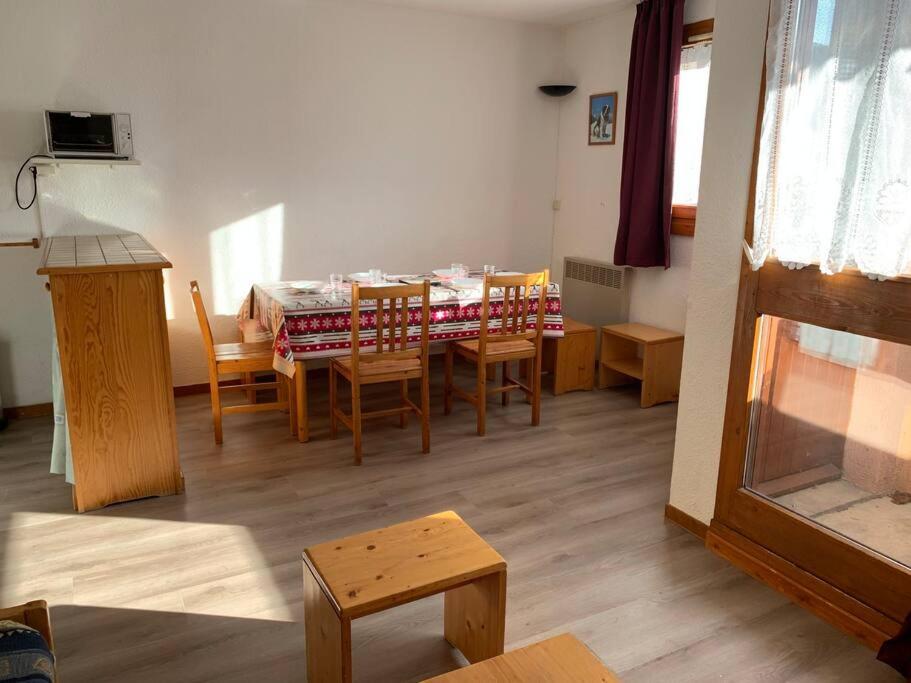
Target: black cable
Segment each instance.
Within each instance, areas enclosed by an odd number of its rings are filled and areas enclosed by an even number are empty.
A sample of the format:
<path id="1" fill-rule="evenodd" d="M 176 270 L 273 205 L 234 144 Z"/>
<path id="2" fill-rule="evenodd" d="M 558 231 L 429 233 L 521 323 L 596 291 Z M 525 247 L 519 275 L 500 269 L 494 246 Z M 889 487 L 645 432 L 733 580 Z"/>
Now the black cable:
<path id="1" fill-rule="evenodd" d="M 33 196 L 27 205 L 23 205 L 20 200 L 19 191 L 19 186 L 21 174 L 25 169 L 29 162 L 36 158 L 54 158 L 45 154 L 36 154 L 29 157 L 22 165 L 16 175 L 15 187 L 16 201 L 19 208 L 23 210 L 28 210 L 34 203 L 37 197 L 37 169 L 34 165 L 29 167 L 33 180 Z"/>

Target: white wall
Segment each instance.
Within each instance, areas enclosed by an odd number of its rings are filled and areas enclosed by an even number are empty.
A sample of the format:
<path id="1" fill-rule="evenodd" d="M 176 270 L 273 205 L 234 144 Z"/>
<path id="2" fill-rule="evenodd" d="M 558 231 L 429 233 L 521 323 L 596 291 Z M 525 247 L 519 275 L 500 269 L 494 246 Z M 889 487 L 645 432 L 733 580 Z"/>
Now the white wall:
<path id="1" fill-rule="evenodd" d="M 189 279 L 201 281 L 218 337 L 233 339 L 233 315 L 251 278 L 303 278 L 377 267 L 403 272 L 460 262 L 530 268 L 544 266 L 550 258 L 558 104 L 537 92 L 536 85 L 553 78 L 561 47 L 558 30 L 524 24 L 336 0 L 162 0 L 33 0 L 0 4 L 0 236 L 31 231 L 35 213 L 16 210 L 11 191 L 13 175 L 26 156 L 41 149 L 41 110 L 48 108 L 131 111 L 139 168 L 67 168 L 42 181 L 47 232 L 90 232 L 101 226 L 139 231 L 171 259 L 176 267 L 168 274 L 172 355 L 175 385 L 206 381 L 204 359 L 187 289 Z M 32 249 L 1 249 L 0 256 L 0 390 L 5 406 L 49 401 L 50 306 L 36 269 L 39 255 Z M 228 294 L 216 309 L 213 290 Z"/>
<path id="2" fill-rule="evenodd" d="M 630 49 L 636 6 L 630 5 L 606 16 L 572 25 L 564 30 L 564 75 L 578 86 L 575 92 L 562 101 L 560 116 L 560 142 L 558 166 L 558 197 L 562 202 L 561 210 L 556 214 L 553 267 L 556 278 L 562 278 L 563 257 L 579 256 L 612 262 L 619 216 L 620 183 Z M 693 250 L 693 238 L 672 236 L 671 253 L 671 268 L 636 269 L 632 282 L 630 320 L 683 331 L 686 318 L 686 301 Z M 619 92 L 619 109 L 616 144 L 611 146 L 588 146 L 586 136 L 590 94 L 610 91 Z M 716 0 L 690 0 L 685 7 L 685 21 L 691 22 L 713 17 Z"/>
<path id="3" fill-rule="evenodd" d="M 751 168 L 768 6 L 754 0 L 727 0 L 718 3 L 700 189 L 700 196 L 687 311 L 686 338 L 670 500 L 675 507 L 706 523 L 713 517 L 740 264 L 750 185 Z"/>

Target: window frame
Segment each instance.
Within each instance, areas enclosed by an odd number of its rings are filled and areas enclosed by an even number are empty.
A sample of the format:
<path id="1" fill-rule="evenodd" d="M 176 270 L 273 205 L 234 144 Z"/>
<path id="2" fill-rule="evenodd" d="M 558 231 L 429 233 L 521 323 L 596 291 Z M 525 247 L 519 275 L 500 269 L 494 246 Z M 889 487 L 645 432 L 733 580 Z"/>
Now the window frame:
<path id="1" fill-rule="evenodd" d="M 671 235 L 694 237 L 695 233 L 695 226 L 697 211 L 697 205 L 679 204 L 672 204 L 671 225 Z M 713 39 L 714 25 L 714 17 L 684 25 L 682 49 L 706 42 L 711 43 Z"/>

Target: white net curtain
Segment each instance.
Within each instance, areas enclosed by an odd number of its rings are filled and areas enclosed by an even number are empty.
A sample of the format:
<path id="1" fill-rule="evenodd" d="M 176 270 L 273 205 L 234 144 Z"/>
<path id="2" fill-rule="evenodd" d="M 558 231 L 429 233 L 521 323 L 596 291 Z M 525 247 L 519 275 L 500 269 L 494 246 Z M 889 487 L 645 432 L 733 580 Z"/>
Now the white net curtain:
<path id="1" fill-rule="evenodd" d="M 698 197 L 709 79 L 711 62 L 712 46 L 709 42 L 686 47 L 682 50 L 678 91 L 677 116 L 677 133 L 675 141 L 675 159 L 673 185 L 673 205 L 697 205 Z"/>
<path id="2" fill-rule="evenodd" d="M 755 269 L 772 257 L 794 268 L 816 263 L 825 274 L 853 267 L 878 280 L 911 272 L 911 0 L 772 0 L 767 56 L 767 88 L 760 147 L 753 246 L 744 245 Z"/>

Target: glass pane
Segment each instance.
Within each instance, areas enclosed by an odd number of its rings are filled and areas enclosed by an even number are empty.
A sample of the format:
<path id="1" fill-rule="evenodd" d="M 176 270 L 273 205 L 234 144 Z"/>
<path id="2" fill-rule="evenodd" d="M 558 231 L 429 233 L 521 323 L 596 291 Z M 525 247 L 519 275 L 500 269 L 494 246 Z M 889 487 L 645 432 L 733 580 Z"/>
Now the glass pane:
<path id="1" fill-rule="evenodd" d="M 698 195 L 710 67 L 712 48 L 710 42 L 683 48 L 680 70 L 675 148 L 673 199 L 673 205 L 697 205 Z"/>
<path id="2" fill-rule="evenodd" d="M 750 489 L 834 531 L 906 565 L 911 566 L 911 347 L 768 316 L 762 319 L 756 394 L 752 412 L 746 484 Z"/>

